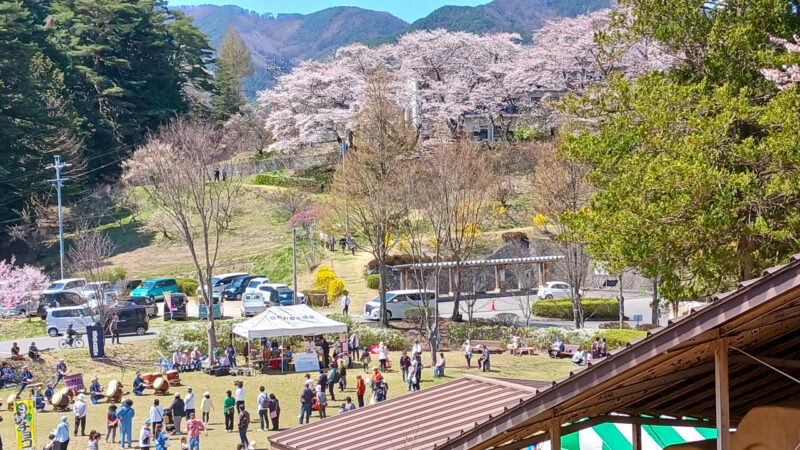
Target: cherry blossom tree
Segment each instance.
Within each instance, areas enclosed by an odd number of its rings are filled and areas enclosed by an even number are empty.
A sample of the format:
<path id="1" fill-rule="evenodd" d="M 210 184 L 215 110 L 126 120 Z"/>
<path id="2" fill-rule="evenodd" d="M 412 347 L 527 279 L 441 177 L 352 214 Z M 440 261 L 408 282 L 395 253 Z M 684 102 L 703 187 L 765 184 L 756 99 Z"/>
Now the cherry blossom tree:
<path id="1" fill-rule="evenodd" d="M 796 64 L 786 65 L 779 69 L 762 69 L 761 72 L 767 79 L 775 83 L 781 90 L 786 89 L 799 82 L 800 82 L 800 65 Z M 776 44 L 782 46 L 791 54 L 800 54 L 800 36 L 794 34 L 793 38 L 794 42 L 784 39 L 776 37 L 771 37 L 771 41 Z"/>
<path id="2" fill-rule="evenodd" d="M 4 260 L 0 261 L 0 307 L 6 309 L 17 305 L 27 297 L 32 298 L 38 298 L 39 293 L 47 287 L 49 283 L 48 277 L 41 272 L 38 268 L 28 265 L 22 266 L 15 266 L 15 258 L 13 257 L 9 260 Z"/>
<path id="3" fill-rule="evenodd" d="M 259 94 L 260 115 L 265 118 L 266 128 L 276 141 L 270 148 L 284 151 L 304 146 L 334 141 L 345 132 L 352 129 L 354 118 L 363 106 L 366 77 L 381 65 L 389 76 L 386 96 L 405 109 L 407 119 L 413 123 L 424 138 L 451 141 L 472 130 L 466 129 L 469 117 L 478 118 L 507 134 L 513 122 L 534 118 L 552 121 L 552 110 L 537 92 L 571 90 L 581 93 L 591 84 L 603 81 L 611 72 L 621 72 L 630 77 L 635 77 L 645 72 L 670 67 L 673 59 L 642 38 L 630 39 L 616 32 L 613 26 L 626 18 L 625 14 L 602 10 L 587 15 L 551 21 L 534 34 L 534 44 L 524 46 L 519 35 L 506 33 L 480 35 L 442 30 L 418 31 L 403 35 L 394 43 L 372 48 L 357 44 L 341 48 L 325 61 L 303 61 L 289 73 L 280 77 L 274 87 Z"/>

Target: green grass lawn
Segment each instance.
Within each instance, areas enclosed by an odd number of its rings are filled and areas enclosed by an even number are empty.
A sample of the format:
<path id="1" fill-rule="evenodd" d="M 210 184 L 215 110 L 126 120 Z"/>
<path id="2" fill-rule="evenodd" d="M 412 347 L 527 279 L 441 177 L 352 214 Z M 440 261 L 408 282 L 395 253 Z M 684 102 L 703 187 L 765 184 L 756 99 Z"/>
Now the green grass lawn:
<path id="1" fill-rule="evenodd" d="M 45 336 L 45 322 L 37 318 L 27 318 L 25 319 L 0 319 L 0 330 L 3 330 L 1 335 L 3 340 L 11 340 L 23 338 Z M 28 351 L 25 347 L 24 351 Z"/>
<path id="2" fill-rule="evenodd" d="M 186 386 L 192 386 L 195 393 L 201 395 L 206 391 L 210 392 L 215 406 L 211 419 L 211 430 L 208 437 L 201 437 L 201 444 L 206 448 L 234 448 L 238 440 L 238 433 L 224 433 L 221 407 L 226 389 L 234 390 L 234 381 L 243 380 L 247 394 L 247 408 L 257 422 L 256 401 L 259 386 L 264 385 L 267 391 L 276 394 L 281 406 L 280 427 L 284 429 L 296 427 L 299 413 L 299 400 L 304 373 L 272 373 L 265 375 L 259 374 L 248 377 L 213 377 L 200 373 L 182 373 L 183 386 L 171 388 L 170 393 L 186 394 Z M 565 376 L 572 367 L 569 360 L 553 360 L 544 356 L 532 356 L 512 357 L 508 355 L 492 355 L 492 372 L 480 373 L 475 366 L 467 370 L 461 352 L 450 352 L 445 355 L 449 361 L 445 378 L 434 379 L 427 355 L 423 355 L 424 368 L 421 385 L 423 390 L 438 384 L 458 378 L 467 373 L 496 377 L 518 378 L 549 381 Z M 86 357 L 86 349 L 63 352 L 72 372 L 82 371 L 87 386 L 92 375 L 97 375 L 104 386 L 112 379 L 121 380 L 128 391 L 137 368 L 149 372 L 155 369 L 154 351 L 146 343 L 118 345 L 107 347 L 108 361 L 93 361 Z M 150 394 L 142 397 L 133 397 L 136 414 L 134 421 L 134 438 L 142 425 L 155 398 L 168 406 L 172 399 L 171 395 L 156 397 Z M 54 413 L 48 406 L 48 412 L 36 415 L 37 446 L 42 446 L 48 434 L 56 425 L 61 413 Z M 108 404 L 102 403 L 95 405 L 90 404 L 87 419 L 87 432 L 92 429 L 105 433 L 105 415 Z M 355 375 L 364 373 L 359 365 L 347 372 L 348 388 L 342 395 L 337 391 L 337 402 L 329 401 L 328 415 L 337 415 L 339 401 L 349 394 L 355 400 Z M 385 373 L 389 386 L 388 397 L 392 398 L 407 394 L 399 369 Z M 0 435 L 7 444 L 14 442 L 13 425 L 10 414 L 6 413 L 0 425 Z M 50 381 L 56 355 L 47 355 L 48 362 L 41 366 L 34 367 L 34 374 L 40 381 L 43 376 Z M 272 434 L 259 432 L 257 423 L 253 423 L 248 438 L 257 440 L 258 448 L 268 448 L 267 436 Z M 82 448 L 86 446 L 85 438 L 78 437 L 72 440 L 70 446 L 74 448 Z M 4 400 L 12 391 L 6 388 L 0 394 Z M 395 352 L 390 357 L 396 364 L 401 353 Z M 311 422 L 320 420 L 316 411 Z M 69 411 L 67 415 L 72 424 L 72 415 Z"/>

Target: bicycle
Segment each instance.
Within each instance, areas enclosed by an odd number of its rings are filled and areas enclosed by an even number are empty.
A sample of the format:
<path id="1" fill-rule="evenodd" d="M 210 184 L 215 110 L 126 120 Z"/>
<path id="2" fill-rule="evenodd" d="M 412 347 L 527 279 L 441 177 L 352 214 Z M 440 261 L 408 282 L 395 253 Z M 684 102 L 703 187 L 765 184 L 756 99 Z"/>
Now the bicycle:
<path id="1" fill-rule="evenodd" d="M 71 345 L 69 342 L 69 338 L 62 338 L 58 344 L 60 349 L 73 348 L 78 348 L 84 346 L 84 342 L 80 334 L 77 334 L 73 337 Z"/>

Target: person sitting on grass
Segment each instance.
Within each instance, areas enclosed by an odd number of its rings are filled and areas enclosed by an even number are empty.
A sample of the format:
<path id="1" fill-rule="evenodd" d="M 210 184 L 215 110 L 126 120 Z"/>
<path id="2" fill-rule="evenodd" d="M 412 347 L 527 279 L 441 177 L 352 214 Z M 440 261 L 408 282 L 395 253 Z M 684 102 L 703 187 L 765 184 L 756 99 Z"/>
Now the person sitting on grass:
<path id="1" fill-rule="evenodd" d="M 138 396 L 142 396 L 145 388 L 146 384 L 141 375 L 141 372 L 137 371 L 133 383 L 132 387 L 134 395 Z"/>
<path id="2" fill-rule="evenodd" d="M 40 354 L 38 348 L 35 343 L 36 342 L 32 342 L 29 347 L 28 354 L 28 355 L 31 360 L 39 362 L 41 359 Z"/>
<path id="3" fill-rule="evenodd" d="M 16 386 L 16 372 L 8 366 L 7 362 L 3 361 L 0 367 L 0 387 L 9 387 Z"/>
<path id="4" fill-rule="evenodd" d="M 37 389 L 35 392 L 34 397 L 35 408 L 37 412 L 44 412 L 47 403 L 45 400 L 45 398 L 42 393 L 41 389 Z"/>
<path id="5" fill-rule="evenodd" d="M 92 404 L 97 404 L 99 400 L 105 398 L 103 391 L 102 385 L 100 385 L 97 377 L 96 376 L 91 379 L 90 389 L 89 387 L 90 397 Z"/>
<path id="6" fill-rule="evenodd" d="M 50 404 L 53 396 L 54 395 L 53 384 L 54 383 L 50 382 L 46 384 L 46 387 L 44 391 L 44 398 L 47 404 Z"/>
<path id="7" fill-rule="evenodd" d="M 575 366 L 581 366 L 585 364 L 586 362 L 586 352 L 579 348 L 575 353 L 572 358 L 572 361 Z"/>
<path id="8" fill-rule="evenodd" d="M 25 358 L 20 354 L 20 349 L 17 343 L 18 342 L 13 342 L 11 349 L 11 355 L 10 359 L 15 360 L 21 360 Z"/>

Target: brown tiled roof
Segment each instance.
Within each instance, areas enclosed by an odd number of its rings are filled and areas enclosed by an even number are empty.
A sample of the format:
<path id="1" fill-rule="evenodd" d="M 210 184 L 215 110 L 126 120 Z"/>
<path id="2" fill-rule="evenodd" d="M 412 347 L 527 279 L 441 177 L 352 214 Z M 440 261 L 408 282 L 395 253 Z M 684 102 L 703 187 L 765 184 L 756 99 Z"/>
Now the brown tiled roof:
<path id="1" fill-rule="evenodd" d="M 619 413 L 632 417 L 660 415 L 713 422 L 716 416 L 714 346 L 724 338 L 729 346 L 730 416 L 732 427 L 754 406 L 768 405 L 789 399 L 800 399 L 800 385 L 745 355 L 750 354 L 784 367 L 798 367 L 800 340 L 800 253 L 787 264 L 765 270 L 761 277 L 740 283 L 736 290 L 715 296 L 713 302 L 692 309 L 690 314 L 669 321 L 669 325 L 648 331 L 647 337 L 629 342 L 627 347 L 609 352 L 609 356 L 591 363 L 588 367 L 573 370 L 568 377 L 555 381 L 550 388 L 540 388 L 538 394 L 435 447 L 444 450 L 502 448 L 522 448 L 548 438 L 547 432 L 557 414 L 560 423 L 567 424 L 587 417 L 600 421 Z M 580 424 L 572 424 L 570 432 L 577 430 Z M 568 434 L 564 426 L 562 434 Z"/>
<path id="2" fill-rule="evenodd" d="M 363 408 L 279 433 L 268 438 L 273 449 L 321 450 L 342 449 L 429 449 L 467 431 L 525 400 L 534 396 L 538 387 L 551 386 L 550 382 L 544 382 L 486 378 L 470 375 L 459 379 Z"/>

